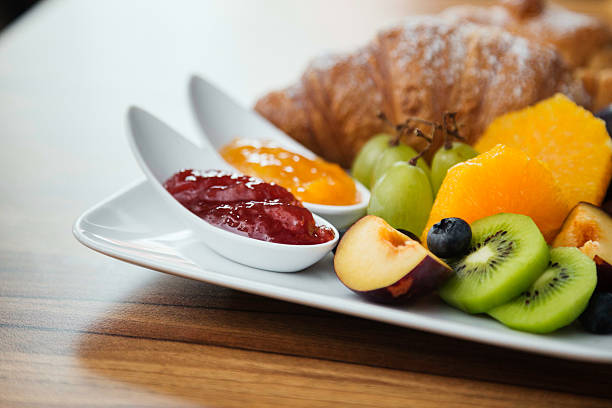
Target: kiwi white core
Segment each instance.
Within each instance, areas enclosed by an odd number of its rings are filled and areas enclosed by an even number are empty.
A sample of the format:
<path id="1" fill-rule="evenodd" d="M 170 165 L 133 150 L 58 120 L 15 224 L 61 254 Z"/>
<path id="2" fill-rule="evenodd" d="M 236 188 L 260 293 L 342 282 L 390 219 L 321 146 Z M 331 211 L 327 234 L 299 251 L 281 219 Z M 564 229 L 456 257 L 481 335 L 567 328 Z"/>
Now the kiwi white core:
<path id="1" fill-rule="evenodd" d="M 465 259 L 465 263 L 472 264 L 486 264 L 492 258 L 496 255 L 490 247 L 487 244 L 471 254 Z"/>
<path id="2" fill-rule="evenodd" d="M 554 268 L 549 268 L 536 280 L 532 286 L 533 290 L 545 288 L 548 284 L 558 273 L 558 272 L 559 271 Z"/>

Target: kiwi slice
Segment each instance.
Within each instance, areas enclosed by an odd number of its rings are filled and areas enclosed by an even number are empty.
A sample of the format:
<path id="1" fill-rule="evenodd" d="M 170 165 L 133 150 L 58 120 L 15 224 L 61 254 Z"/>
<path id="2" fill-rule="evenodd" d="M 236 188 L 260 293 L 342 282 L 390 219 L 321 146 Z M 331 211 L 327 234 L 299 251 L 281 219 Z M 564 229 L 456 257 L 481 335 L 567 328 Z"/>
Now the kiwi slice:
<path id="1" fill-rule="evenodd" d="M 542 274 L 529 288 L 514 299 L 489 311 L 488 314 L 511 328 L 536 333 L 549 333 L 567 325 L 574 321 L 585 309 L 597 283 L 596 263 L 578 249 L 571 247 L 559 247 L 550 251 L 551 259 L 547 268 Z"/>
<path id="2" fill-rule="evenodd" d="M 472 240 L 466 256 L 448 261 L 455 273 L 440 290 L 439 294 L 446 303 L 470 313 L 482 313 L 511 300 L 527 289 L 544 270 L 549 260 L 549 250 L 545 241 L 537 226 L 529 216 L 515 214 L 501 213 L 475 221 L 472 225 Z"/>

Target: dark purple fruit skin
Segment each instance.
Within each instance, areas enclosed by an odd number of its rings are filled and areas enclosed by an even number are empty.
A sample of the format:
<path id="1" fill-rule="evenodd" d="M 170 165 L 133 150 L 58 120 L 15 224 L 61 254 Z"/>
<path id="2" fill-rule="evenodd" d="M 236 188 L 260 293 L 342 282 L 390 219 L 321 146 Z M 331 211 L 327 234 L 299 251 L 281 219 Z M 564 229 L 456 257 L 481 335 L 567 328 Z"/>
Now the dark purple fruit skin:
<path id="1" fill-rule="evenodd" d="M 452 258 L 464 255 L 467 251 L 470 245 L 472 237 L 472 232 L 468 223 L 462 219 L 453 217 L 451 218 L 445 218 L 432 226 L 427 235 L 427 246 L 429 250 L 439 257 L 444 258 Z"/>
<path id="2" fill-rule="evenodd" d="M 608 187 L 605 198 L 604 199 L 604 203 L 602 207 L 608 214 L 612 215 L 612 182 L 611 182 Z"/>
<path id="3" fill-rule="evenodd" d="M 579 319 L 582 325 L 587 331 L 598 334 L 612 334 L 612 293 L 602 292 L 596 292 L 592 296 L 586 309 L 582 314 Z"/>
<path id="4" fill-rule="evenodd" d="M 612 292 L 612 265 L 608 264 L 608 263 L 604 261 L 600 263 L 596 261 L 597 271 L 597 282 L 596 291 L 603 292 Z"/>
<path id="5" fill-rule="evenodd" d="M 452 275 L 453 271 L 446 265 L 436 260 L 430 256 L 425 256 L 422 261 L 403 277 L 393 284 L 387 287 L 366 291 L 358 291 L 349 287 L 351 290 L 370 301 L 387 304 L 401 304 L 405 303 L 411 299 L 431 293 L 439 287 Z M 407 290 L 399 294 L 395 293 L 394 289 L 399 289 L 402 285 L 406 285 Z"/>
<path id="6" fill-rule="evenodd" d="M 413 240 L 418 241 L 416 242 L 421 243 L 420 238 L 411 232 L 403 229 L 397 229 L 399 232 L 407 236 Z"/>
<path id="7" fill-rule="evenodd" d="M 602 205 L 601 207 L 604 211 L 610 215 L 612 215 L 612 200 L 607 199 Z M 611 190 L 610 186 L 609 185 L 607 195 L 610 194 Z"/>

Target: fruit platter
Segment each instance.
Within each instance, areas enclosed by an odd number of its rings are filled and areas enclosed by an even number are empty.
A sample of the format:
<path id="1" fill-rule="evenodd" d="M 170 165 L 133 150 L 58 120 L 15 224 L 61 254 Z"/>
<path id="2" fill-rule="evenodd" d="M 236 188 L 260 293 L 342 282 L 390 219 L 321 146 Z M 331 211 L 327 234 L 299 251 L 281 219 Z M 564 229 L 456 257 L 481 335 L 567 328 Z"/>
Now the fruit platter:
<path id="1" fill-rule="evenodd" d="M 432 332 L 566 358 L 612 363 L 612 99 L 599 79 L 606 71 L 600 49 L 612 46 L 612 33 L 605 43 L 599 22 L 540 1 L 516 1 L 478 10 L 482 13 L 508 13 L 508 18 L 486 25 L 475 11 L 447 10 L 440 15 L 415 17 L 398 27 L 381 32 L 373 42 L 353 53 L 332 56 L 313 62 L 296 85 L 263 96 L 252 110 L 243 108 L 206 81 L 195 77 L 189 85 L 193 111 L 202 128 L 200 146 L 193 145 L 151 115 L 133 108 L 128 115 L 131 147 L 147 179 L 84 213 L 73 226 L 76 238 L 93 249 L 136 264 L 253 293 Z M 576 26 L 570 31 L 543 36 L 545 44 L 532 44 L 527 19 L 550 23 L 558 13 Z M 566 40 L 577 36 L 588 29 L 599 66 L 580 58 Z"/>

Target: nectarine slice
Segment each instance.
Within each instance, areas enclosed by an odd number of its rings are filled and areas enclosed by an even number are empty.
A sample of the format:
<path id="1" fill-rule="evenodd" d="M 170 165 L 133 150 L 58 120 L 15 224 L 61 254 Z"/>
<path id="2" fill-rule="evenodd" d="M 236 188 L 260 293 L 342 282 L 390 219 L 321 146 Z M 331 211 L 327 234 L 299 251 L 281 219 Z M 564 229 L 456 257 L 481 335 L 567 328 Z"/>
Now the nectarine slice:
<path id="1" fill-rule="evenodd" d="M 581 202 L 572 210 L 564 222 L 561 230 L 553 242 L 553 247 L 578 247 L 581 251 L 594 260 L 597 266 L 598 276 L 598 281 L 597 290 L 612 291 L 612 217 L 600 208 L 585 202 Z"/>

